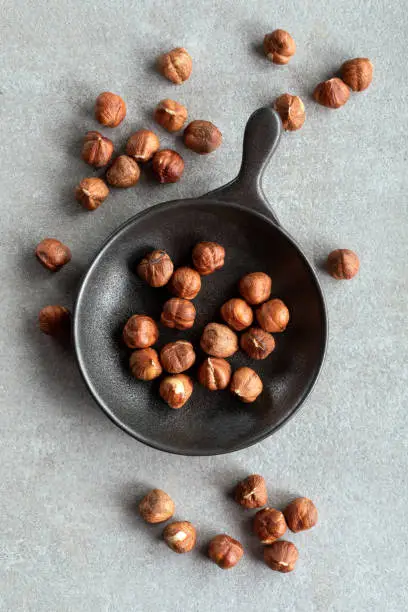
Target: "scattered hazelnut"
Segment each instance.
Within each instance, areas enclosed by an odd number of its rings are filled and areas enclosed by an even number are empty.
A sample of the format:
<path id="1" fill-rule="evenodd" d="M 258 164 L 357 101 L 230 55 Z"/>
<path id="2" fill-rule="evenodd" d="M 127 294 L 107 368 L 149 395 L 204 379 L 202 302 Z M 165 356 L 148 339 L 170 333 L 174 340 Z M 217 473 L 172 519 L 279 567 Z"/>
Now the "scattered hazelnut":
<path id="1" fill-rule="evenodd" d="M 235 489 L 234 496 L 235 501 L 242 506 L 248 509 L 258 508 L 266 505 L 268 497 L 265 479 L 262 476 L 255 474 L 249 476 L 238 484 Z"/>
<path id="2" fill-rule="evenodd" d="M 191 328 L 194 324 L 196 314 L 196 310 L 193 303 L 188 300 L 180 298 L 172 298 L 165 302 L 161 316 L 161 323 L 167 327 L 171 328 L 175 328 L 179 330 L 183 330 Z"/>
<path id="3" fill-rule="evenodd" d="M 129 362 L 131 371 L 134 377 L 140 380 L 150 381 L 161 375 L 162 369 L 157 352 L 151 348 L 146 348 L 134 351 L 131 356 Z"/>
<path id="4" fill-rule="evenodd" d="M 254 402 L 263 390 L 263 384 L 260 378 L 256 372 L 250 368 L 246 367 L 241 367 L 235 371 L 232 377 L 230 388 L 231 392 L 239 397 L 243 402 L 248 403 Z"/>
<path id="5" fill-rule="evenodd" d="M 127 188 L 135 185 L 138 181 L 140 177 L 140 168 L 134 159 L 126 155 L 121 155 L 115 159 L 106 174 L 107 181 L 111 186 L 119 188 Z"/>
<path id="6" fill-rule="evenodd" d="M 137 268 L 137 274 L 152 287 L 161 287 L 167 284 L 173 274 L 174 266 L 168 254 L 162 250 L 154 250 L 142 259 Z"/>
<path id="7" fill-rule="evenodd" d="M 102 179 L 95 177 L 90 177 L 82 180 L 76 188 L 75 193 L 76 200 L 82 204 L 87 210 L 94 210 L 99 207 L 109 194 L 109 189 L 106 184 Z"/>
<path id="8" fill-rule="evenodd" d="M 190 77 L 192 70 L 192 59 L 185 48 L 176 48 L 163 55 L 159 59 L 159 67 L 160 71 L 167 79 L 176 84 L 181 84 Z"/>
<path id="9" fill-rule="evenodd" d="M 126 149 L 126 154 L 134 159 L 138 162 L 142 162 L 143 163 L 149 161 L 159 149 L 160 145 L 159 139 L 155 133 L 146 129 L 141 129 L 131 135 L 127 142 Z"/>
<path id="10" fill-rule="evenodd" d="M 203 351 L 212 356 L 223 358 L 229 357 L 235 353 L 238 349 L 238 340 L 237 336 L 230 328 L 225 325 L 217 323 L 210 323 L 205 326 L 200 342 L 200 345 Z"/>
<path id="11" fill-rule="evenodd" d="M 272 335 L 260 328 L 252 327 L 241 336 L 240 341 L 240 347 L 250 358 L 260 360 L 267 358 L 275 348 L 275 341 Z"/>
<path id="12" fill-rule="evenodd" d="M 281 299 L 272 299 L 260 306 L 255 313 L 259 324 L 265 331 L 275 333 L 284 331 L 289 321 L 289 310 Z"/>
<path id="13" fill-rule="evenodd" d="M 88 131 L 85 136 L 82 151 L 82 159 L 88 164 L 97 168 L 103 167 L 108 164 L 112 156 L 114 148 L 112 141 L 96 131 Z"/>
<path id="14" fill-rule="evenodd" d="M 198 379 L 201 385 L 202 385 L 211 391 L 221 390 L 227 388 L 231 377 L 231 366 L 225 359 L 212 357 L 208 357 L 201 365 L 198 371 Z"/>
<path id="15" fill-rule="evenodd" d="M 194 547 L 196 543 L 196 530 L 190 522 L 186 521 L 179 521 L 168 524 L 164 530 L 163 536 L 166 543 L 175 553 L 183 553 L 190 552 Z"/>
<path id="16" fill-rule="evenodd" d="M 316 507 L 310 499 L 302 497 L 294 500 L 285 508 L 284 513 L 288 527 L 292 531 L 296 533 L 302 531 L 307 530 L 315 526 L 318 520 L 318 512 Z"/>
<path id="17" fill-rule="evenodd" d="M 157 342 L 159 335 L 159 331 L 155 322 L 151 317 L 144 315 L 133 315 L 128 320 L 123 331 L 123 340 L 128 347 L 132 349 L 138 349 L 150 347 Z"/>
<path id="18" fill-rule="evenodd" d="M 50 238 L 46 238 L 39 243 L 36 248 L 35 253 L 36 256 L 42 265 L 51 271 L 56 271 L 58 270 L 70 261 L 72 256 L 69 248 L 57 239 Z"/>
<path id="19" fill-rule="evenodd" d="M 335 77 L 326 81 L 319 83 L 315 89 L 313 95 L 314 99 L 320 104 L 326 107 L 336 109 L 344 105 L 348 100 L 350 95 L 350 91 L 348 87 L 341 79 Z"/>
<path id="20" fill-rule="evenodd" d="M 156 107 L 154 115 L 155 121 L 165 129 L 170 132 L 175 132 L 181 129 L 187 119 L 188 115 L 186 107 L 176 101 L 169 99 L 164 99 Z"/>
<path id="21" fill-rule="evenodd" d="M 109 92 L 103 92 L 97 98 L 95 106 L 95 116 L 98 122 L 107 127 L 117 127 L 122 122 L 126 115 L 126 105 L 123 99 L 119 95 Z"/>
<path id="22" fill-rule="evenodd" d="M 40 330 L 45 334 L 52 336 L 61 336 L 69 332 L 71 323 L 71 316 L 68 309 L 59 305 L 50 305 L 45 307 L 40 311 L 38 319 Z"/>
<path id="23" fill-rule="evenodd" d="M 337 249 L 330 253 L 327 260 L 327 267 L 330 274 L 337 280 L 347 280 L 352 278 L 359 272 L 359 259 L 356 253 L 348 249 Z"/>
<path id="24" fill-rule="evenodd" d="M 200 120 L 194 120 L 186 128 L 184 132 L 184 144 L 190 149 L 199 154 L 207 154 L 216 150 L 222 144 L 222 134 L 218 128 L 215 125 L 208 121 Z"/>
<path id="25" fill-rule="evenodd" d="M 184 163 L 183 159 L 176 151 L 169 149 L 165 149 L 158 151 L 154 154 L 152 162 L 152 170 L 159 182 L 163 184 L 168 183 L 174 183 L 179 181 L 183 174 L 184 168 Z"/>
<path id="26" fill-rule="evenodd" d="M 221 309 L 221 315 L 224 321 L 232 328 L 237 331 L 240 331 L 251 325 L 253 321 L 253 314 L 252 310 L 245 301 L 239 298 L 233 298 L 224 303 Z"/>
<path id="27" fill-rule="evenodd" d="M 225 256 L 225 249 L 220 245 L 214 242 L 200 242 L 195 245 L 192 254 L 193 265 L 202 276 L 210 274 L 223 267 Z"/>
<path id="28" fill-rule="evenodd" d="M 195 298 L 198 294 L 201 288 L 201 277 L 197 271 L 189 267 L 180 267 L 174 271 L 169 283 L 169 291 L 178 297 L 190 300 Z"/>
<path id="29" fill-rule="evenodd" d="M 239 283 L 239 292 L 249 305 L 257 305 L 269 299 L 271 293 L 272 283 L 271 277 L 262 272 L 254 272 L 244 276 Z"/>
<path id="30" fill-rule="evenodd" d="M 297 547 L 292 542 L 280 540 L 264 548 L 264 558 L 265 562 L 272 570 L 281 572 L 282 573 L 287 573 L 293 571 L 299 555 Z"/>
<path id="31" fill-rule="evenodd" d="M 190 342 L 182 340 L 178 340 L 167 344 L 161 349 L 160 355 L 160 359 L 164 369 L 169 373 L 176 374 L 183 372 L 190 368 L 194 364 L 196 357 L 193 346 Z"/>
<path id="32" fill-rule="evenodd" d="M 341 68 L 341 72 L 342 80 L 354 91 L 363 91 L 371 84 L 373 76 L 373 65 L 368 58 L 357 58 L 346 61 Z"/>
<path id="33" fill-rule="evenodd" d="M 167 520 L 173 516 L 175 511 L 175 504 L 169 495 L 162 490 L 158 489 L 154 489 L 147 493 L 143 498 L 139 504 L 139 513 L 146 522 L 152 524 L 163 522 Z"/>
<path id="34" fill-rule="evenodd" d="M 274 63 L 282 65 L 287 64 L 296 51 L 296 45 L 294 40 L 289 33 L 281 29 L 277 29 L 270 33 L 265 35 L 263 44 L 265 53 L 268 59 Z"/>
<path id="35" fill-rule="evenodd" d="M 208 549 L 208 556 L 213 561 L 222 569 L 229 569 L 235 566 L 241 559 L 244 553 L 243 548 L 239 541 L 225 534 L 221 534 L 216 536 L 210 541 Z"/>
<path id="36" fill-rule="evenodd" d="M 184 374 L 176 374 L 178 375 L 168 376 L 161 381 L 159 391 L 161 397 L 172 409 L 180 409 L 187 402 L 191 395 L 193 390 L 193 384 L 191 378 Z"/>
<path id="37" fill-rule="evenodd" d="M 283 94 L 277 98 L 274 104 L 274 108 L 279 114 L 282 121 L 283 128 L 288 131 L 295 131 L 301 128 L 304 123 L 306 114 L 304 105 L 300 97 L 287 94 Z"/>
<path id="38" fill-rule="evenodd" d="M 273 508 L 264 508 L 256 513 L 253 523 L 253 528 L 255 533 L 259 538 L 262 544 L 270 544 L 284 535 L 287 529 L 287 525 L 283 513 Z"/>

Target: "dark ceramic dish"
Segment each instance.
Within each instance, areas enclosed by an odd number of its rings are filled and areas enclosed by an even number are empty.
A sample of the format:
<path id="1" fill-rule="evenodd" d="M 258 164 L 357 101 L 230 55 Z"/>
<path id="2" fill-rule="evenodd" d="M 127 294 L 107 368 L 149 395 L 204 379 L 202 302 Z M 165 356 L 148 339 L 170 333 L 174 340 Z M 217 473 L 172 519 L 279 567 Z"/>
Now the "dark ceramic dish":
<path id="1" fill-rule="evenodd" d="M 297 411 L 311 391 L 319 374 L 326 350 L 327 324 L 325 303 L 316 275 L 296 242 L 283 230 L 262 191 L 260 182 L 263 171 L 280 138 L 281 121 L 271 108 L 262 108 L 251 115 L 245 132 L 243 162 L 238 178 L 228 185 L 201 198 L 169 202 L 152 207 L 126 222 L 104 245 L 85 276 L 77 299 L 74 321 L 75 348 L 81 372 L 94 398 L 113 422 L 135 438 L 157 449 L 187 455 L 214 455 L 243 449 L 271 435 Z M 275 334 L 276 350 L 265 361 L 252 361 L 240 352 L 230 359 L 233 368 L 248 364 L 259 373 L 264 383 L 264 391 L 254 404 L 243 404 L 227 391 L 210 392 L 195 383 L 193 395 L 181 410 L 171 410 L 158 396 L 158 381 L 148 383 L 137 381 L 130 374 L 128 364 L 129 353 L 121 342 L 121 332 L 128 317 L 136 313 L 145 313 L 159 320 L 162 305 L 169 296 L 167 290 L 150 288 L 137 277 L 135 267 L 144 254 L 156 248 L 166 249 L 177 266 L 190 263 L 192 247 L 201 240 L 217 241 L 226 248 L 226 259 L 224 269 L 203 278 L 202 289 L 195 302 L 198 314 L 194 328 L 185 332 L 160 328 L 159 348 L 168 341 L 179 338 L 191 340 L 197 347 L 204 324 L 219 319 L 219 308 L 227 299 L 238 295 L 237 282 L 246 272 L 265 271 L 273 278 L 272 295 L 282 298 L 290 310 L 291 320 L 285 333 Z M 204 358 L 198 351 L 197 364 Z"/>

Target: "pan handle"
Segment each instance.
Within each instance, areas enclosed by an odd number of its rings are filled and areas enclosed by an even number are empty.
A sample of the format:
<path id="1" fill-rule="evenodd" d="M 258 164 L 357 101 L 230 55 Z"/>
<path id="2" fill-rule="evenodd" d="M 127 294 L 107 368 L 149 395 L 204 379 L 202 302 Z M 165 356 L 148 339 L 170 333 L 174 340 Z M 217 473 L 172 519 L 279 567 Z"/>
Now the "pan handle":
<path id="1" fill-rule="evenodd" d="M 275 151 L 279 142 L 282 130 L 282 124 L 278 113 L 269 107 L 263 107 L 254 112 L 249 119 L 246 126 L 244 137 L 242 163 L 237 177 L 227 185 L 210 192 L 202 197 L 226 201 L 231 201 L 266 215 L 273 219 L 274 223 L 280 224 L 272 208 L 263 191 L 261 183 L 263 174 L 271 157 Z"/>

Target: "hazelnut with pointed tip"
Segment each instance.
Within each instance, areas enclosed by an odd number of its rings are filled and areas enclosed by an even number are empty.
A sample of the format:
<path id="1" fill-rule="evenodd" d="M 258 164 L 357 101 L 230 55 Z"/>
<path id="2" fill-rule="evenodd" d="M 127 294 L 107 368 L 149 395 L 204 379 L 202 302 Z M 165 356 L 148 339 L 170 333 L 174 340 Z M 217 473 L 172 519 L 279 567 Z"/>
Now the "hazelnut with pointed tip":
<path id="1" fill-rule="evenodd" d="M 95 106 L 95 117 L 99 123 L 107 127 L 117 127 L 122 122 L 126 115 L 126 105 L 123 99 L 119 95 L 109 92 L 103 92 L 97 98 Z"/>
<path id="2" fill-rule="evenodd" d="M 150 160 L 159 149 L 160 145 L 159 139 L 153 131 L 145 129 L 141 129 L 131 135 L 127 142 L 126 149 L 126 154 L 138 162 L 144 163 Z"/>
<path id="3" fill-rule="evenodd" d="M 159 70 L 166 78 L 175 84 L 180 85 L 190 77 L 192 70 L 192 59 L 191 57 L 185 48 L 175 48 L 161 56 L 159 59 Z"/>
<path id="4" fill-rule="evenodd" d="M 310 499 L 303 497 L 294 500 L 285 508 L 284 513 L 288 527 L 292 531 L 296 533 L 302 531 L 307 530 L 315 526 L 318 520 L 318 512 L 316 507 Z"/>
<path id="5" fill-rule="evenodd" d="M 233 329 L 236 331 L 241 331 L 251 325 L 253 321 L 253 314 L 252 310 L 244 300 L 239 298 L 233 298 L 224 303 L 221 309 L 221 316 L 226 323 Z"/>
<path id="6" fill-rule="evenodd" d="M 320 104 L 326 107 L 334 109 L 340 108 L 348 101 L 350 94 L 349 87 L 340 79 L 335 77 L 320 83 L 316 87 L 313 94 L 314 99 Z"/>
<path id="7" fill-rule="evenodd" d="M 243 403 L 253 403 L 261 393 L 263 389 L 263 384 L 260 378 L 256 372 L 250 368 L 246 367 L 241 367 L 235 371 L 232 377 L 230 388 L 231 392 L 239 398 Z"/>
<path id="8" fill-rule="evenodd" d="M 161 323 L 169 328 L 175 328 L 179 330 L 184 330 L 193 327 L 196 314 L 196 310 L 193 303 L 187 299 L 179 298 L 171 298 L 165 302 L 161 316 Z"/>
<path id="9" fill-rule="evenodd" d="M 175 509 L 175 504 L 169 495 L 162 490 L 158 489 L 154 489 L 147 493 L 143 498 L 139 504 L 139 512 L 142 517 L 147 523 L 154 524 L 166 521 L 174 515 Z"/>
<path id="10" fill-rule="evenodd" d="M 200 345 L 203 351 L 212 356 L 223 358 L 229 357 L 235 353 L 238 349 L 238 340 L 237 336 L 230 328 L 225 325 L 217 323 L 210 323 L 204 328 L 200 343 Z"/>
<path id="11" fill-rule="evenodd" d="M 135 350 L 131 355 L 129 363 L 131 371 L 134 377 L 140 380 L 149 381 L 154 379 L 161 375 L 162 369 L 157 352 L 151 348 Z"/>
<path id="12" fill-rule="evenodd" d="M 196 543 L 196 530 L 192 523 L 185 521 L 176 521 L 166 526 L 163 533 L 164 540 L 171 550 L 179 554 L 189 552 L 193 549 Z"/>
<path id="13" fill-rule="evenodd" d="M 291 542 L 282 540 L 279 540 L 272 543 L 271 545 L 264 548 L 264 558 L 265 562 L 272 570 L 281 572 L 282 573 L 288 573 L 294 570 L 299 555 L 297 547 Z"/>
<path id="14" fill-rule="evenodd" d="M 263 44 L 265 53 L 268 59 L 273 63 L 283 65 L 287 64 L 296 51 L 296 45 L 294 40 L 290 34 L 286 31 L 281 29 L 277 29 L 270 33 L 265 35 Z"/>
<path id="15" fill-rule="evenodd" d="M 178 409 L 182 408 L 191 396 L 193 389 L 193 384 L 191 378 L 184 374 L 176 374 L 178 375 L 167 376 L 161 381 L 159 391 L 161 398 L 173 409 Z"/>
<path id="16" fill-rule="evenodd" d="M 109 189 L 105 182 L 101 179 L 96 177 L 90 177 L 82 180 L 76 188 L 75 191 L 75 198 L 80 203 L 88 210 L 95 210 L 102 204 L 109 194 Z"/>
<path id="17" fill-rule="evenodd" d="M 253 305 L 257 305 L 269 299 L 271 292 L 272 284 L 272 280 L 270 276 L 263 272 L 253 272 L 242 277 L 239 283 L 239 292 L 248 304 Z"/>
<path id="18" fill-rule="evenodd" d="M 96 131 L 88 131 L 84 138 L 82 153 L 82 159 L 91 166 L 98 168 L 102 167 L 108 164 L 113 154 L 114 146 L 111 140 L 105 137 L 100 133 Z"/>
<path id="19" fill-rule="evenodd" d="M 287 529 L 287 525 L 283 513 L 273 508 L 264 508 L 256 513 L 253 522 L 253 528 L 261 543 L 269 545 L 284 535 Z"/>
<path id="20" fill-rule="evenodd" d="M 234 493 L 234 498 L 236 502 L 245 508 L 250 509 L 255 508 L 259 508 L 266 505 L 268 497 L 265 479 L 261 476 L 257 474 L 253 474 L 237 484 Z"/>
<path id="21" fill-rule="evenodd" d="M 211 391 L 215 391 L 224 389 L 228 387 L 231 377 L 231 366 L 225 359 L 213 357 L 208 357 L 201 365 L 198 371 L 198 378 L 200 383 L 205 387 Z"/>
<path id="22" fill-rule="evenodd" d="M 256 312 L 256 316 L 259 324 L 263 330 L 274 333 L 283 332 L 286 328 L 290 317 L 288 309 L 282 300 L 278 299 L 272 299 L 262 305 Z"/>
<path id="23" fill-rule="evenodd" d="M 244 553 L 243 547 L 239 541 L 225 534 L 219 534 L 210 541 L 208 549 L 208 557 L 222 569 L 229 569 L 235 566 L 241 559 Z"/>
<path id="24" fill-rule="evenodd" d="M 137 270 L 138 275 L 152 287 L 161 287 L 167 284 L 173 273 L 174 267 L 170 257 L 164 250 L 155 250 L 145 256 L 138 265 Z"/>
<path id="25" fill-rule="evenodd" d="M 186 267 L 181 267 L 175 270 L 169 282 L 169 291 L 178 297 L 190 300 L 195 298 L 198 294 L 201 288 L 201 277 L 197 271 L 189 267 L 185 266 Z"/>

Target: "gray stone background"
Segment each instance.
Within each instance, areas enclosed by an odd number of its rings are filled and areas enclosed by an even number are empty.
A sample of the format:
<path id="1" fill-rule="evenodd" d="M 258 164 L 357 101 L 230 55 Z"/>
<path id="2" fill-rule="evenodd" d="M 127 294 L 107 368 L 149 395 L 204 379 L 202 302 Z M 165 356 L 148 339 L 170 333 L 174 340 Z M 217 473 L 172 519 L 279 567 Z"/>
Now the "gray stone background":
<path id="1" fill-rule="evenodd" d="M 65 1 L 3 0 L 0 5 L 1 219 L 0 289 L 1 293 L 0 610 L 52 612 L 221 610 L 338 611 L 393 611 L 407 610 L 407 197 L 407 14 L 404 0 L 299 2 L 241 1 Z M 173 457 L 141 445 L 114 427 L 92 401 L 79 376 L 72 353 L 37 330 L 37 312 L 49 302 L 72 306 L 80 279 L 102 242 L 119 224 L 150 205 L 170 198 L 197 196 L 230 180 L 238 171 L 244 125 L 251 112 L 286 91 L 301 95 L 307 106 L 307 120 L 301 132 L 285 135 L 265 177 L 264 187 L 284 226 L 295 236 L 317 267 L 333 247 L 355 248 L 361 258 L 361 274 L 349 283 L 338 283 L 320 271 L 329 309 L 330 337 L 328 357 L 320 381 L 300 414 L 271 438 L 243 452 L 212 458 Z M 160 99 L 169 96 L 186 104 L 191 118 L 210 119 L 224 132 L 224 144 L 216 154 L 203 158 L 184 149 L 179 139 L 159 130 L 163 144 L 178 147 L 186 162 L 185 178 L 175 186 L 159 186 L 144 178 L 133 190 L 117 191 L 94 214 L 83 211 L 71 195 L 75 184 L 90 172 L 79 157 L 81 138 L 87 129 L 99 129 L 91 114 L 94 100 L 103 89 L 121 93 L 129 107 L 123 126 L 107 133 L 118 146 L 139 126 L 153 126 L 151 110 Z M 235 480 L 254 471 L 266 475 L 272 504 L 280 506 L 297 493 L 316 500 L 321 522 L 312 532 L 292 536 L 301 553 L 296 572 L 286 576 L 271 572 L 259 559 L 259 549 L 249 532 L 249 517 L 225 495 Z M 161 527 L 147 527 L 135 514 L 135 500 L 150 486 L 164 487 L 176 500 L 178 517 L 192 520 L 199 529 L 199 547 L 190 555 L 176 556 L 160 540 Z M 337 112 L 318 107 L 310 97 L 315 84 L 331 75 L 346 58 L 368 55 L 375 64 L 375 81 L 366 93 L 352 95 L 348 104 Z M 226 532 L 242 540 L 248 552 L 239 566 L 225 573 L 203 556 L 204 543 L 217 532 Z M 192 78 L 182 86 L 174 87 L 155 72 L 154 61 L 161 52 L 183 44 L 195 59 Z M 298 44 L 298 52 L 288 67 L 273 67 L 258 51 L 264 34 L 278 26 L 290 30 Z M 54 277 L 40 267 L 32 255 L 36 243 L 45 236 L 56 236 L 73 248 L 73 262 Z"/>

